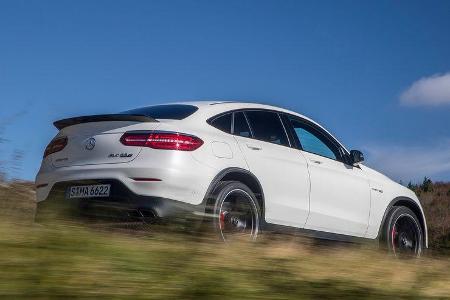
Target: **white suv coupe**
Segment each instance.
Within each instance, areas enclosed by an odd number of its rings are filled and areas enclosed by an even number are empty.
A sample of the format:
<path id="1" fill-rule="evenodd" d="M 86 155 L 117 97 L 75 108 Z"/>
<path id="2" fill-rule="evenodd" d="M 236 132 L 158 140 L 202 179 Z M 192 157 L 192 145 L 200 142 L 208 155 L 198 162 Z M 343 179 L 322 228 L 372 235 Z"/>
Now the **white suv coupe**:
<path id="1" fill-rule="evenodd" d="M 54 203 L 59 206 L 70 206 L 71 210 L 87 214 L 105 212 L 136 218 L 166 218 L 182 212 L 210 217 L 225 241 L 237 236 L 255 239 L 260 231 L 271 228 L 292 229 L 314 237 L 341 240 L 358 238 L 382 241 L 395 254 L 419 255 L 427 245 L 427 232 L 426 221 L 420 203 L 413 192 L 362 164 L 363 154 L 356 150 L 349 151 L 324 128 L 309 118 L 291 111 L 267 105 L 235 102 L 186 102 L 138 108 L 117 114 L 74 117 L 53 123 L 60 131 L 46 148 L 41 167 L 36 178 L 38 211 L 44 211 Z"/>

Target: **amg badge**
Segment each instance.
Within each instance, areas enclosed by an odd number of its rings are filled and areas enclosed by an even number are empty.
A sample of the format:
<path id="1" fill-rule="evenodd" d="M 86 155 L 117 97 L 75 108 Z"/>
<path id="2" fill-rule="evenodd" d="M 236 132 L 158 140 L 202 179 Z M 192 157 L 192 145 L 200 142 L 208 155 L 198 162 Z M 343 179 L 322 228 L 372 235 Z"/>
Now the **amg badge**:
<path id="1" fill-rule="evenodd" d="M 121 158 L 132 157 L 133 154 L 129 153 L 119 153 L 113 154 L 114 153 L 110 154 L 109 153 L 108 158 L 116 158 L 120 157 Z"/>

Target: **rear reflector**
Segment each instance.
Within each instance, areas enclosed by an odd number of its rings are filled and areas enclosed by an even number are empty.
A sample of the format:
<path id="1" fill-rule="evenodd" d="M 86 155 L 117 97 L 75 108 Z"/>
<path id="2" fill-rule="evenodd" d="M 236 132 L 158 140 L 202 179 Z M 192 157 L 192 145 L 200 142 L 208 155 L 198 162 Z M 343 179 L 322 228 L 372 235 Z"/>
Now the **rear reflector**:
<path id="1" fill-rule="evenodd" d="M 188 151 L 192 151 L 197 149 L 204 143 L 201 139 L 197 137 L 180 133 L 172 132 L 148 132 L 144 133 L 138 132 L 127 132 L 120 139 L 121 143 L 127 146 L 132 146 L 149 147 L 154 149 L 171 150 Z"/>
<path id="2" fill-rule="evenodd" d="M 62 138 L 57 138 L 51 141 L 47 147 L 46 148 L 44 154 L 44 158 L 53 153 L 59 152 L 60 151 L 64 149 L 67 144 L 68 140 L 68 138 L 66 137 L 60 137 Z"/>

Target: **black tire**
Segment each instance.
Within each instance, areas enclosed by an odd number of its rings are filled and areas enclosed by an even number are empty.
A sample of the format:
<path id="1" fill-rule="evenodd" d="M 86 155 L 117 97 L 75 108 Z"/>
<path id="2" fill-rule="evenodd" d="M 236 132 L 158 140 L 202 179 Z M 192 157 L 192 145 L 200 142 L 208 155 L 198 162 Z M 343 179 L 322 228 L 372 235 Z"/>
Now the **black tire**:
<path id="1" fill-rule="evenodd" d="M 423 235 L 423 231 L 419 220 L 414 212 L 409 208 L 402 206 L 393 206 L 387 214 L 383 228 L 382 237 L 382 241 L 384 245 L 390 253 L 399 258 L 405 258 L 420 257 L 423 251 L 424 240 Z"/>
<path id="2" fill-rule="evenodd" d="M 254 242 L 260 233 L 261 215 L 261 211 L 257 199 L 252 191 L 243 183 L 235 181 L 223 181 L 216 186 L 210 196 L 211 209 L 214 215 L 213 224 L 215 230 L 223 241 L 228 242 L 238 239 L 245 241 L 249 240 Z"/>

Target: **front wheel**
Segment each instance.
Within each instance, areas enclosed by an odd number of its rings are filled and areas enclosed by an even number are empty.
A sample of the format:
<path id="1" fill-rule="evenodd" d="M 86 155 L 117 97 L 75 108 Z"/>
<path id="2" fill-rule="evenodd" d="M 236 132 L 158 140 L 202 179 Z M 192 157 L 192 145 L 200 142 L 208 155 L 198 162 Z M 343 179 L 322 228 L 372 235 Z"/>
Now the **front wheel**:
<path id="1" fill-rule="evenodd" d="M 423 232 L 418 218 L 412 210 L 403 206 L 394 206 L 390 210 L 386 219 L 383 231 L 383 239 L 390 253 L 391 253 L 397 257 L 402 258 L 418 257 L 421 255 L 423 248 Z"/>
<path id="2" fill-rule="evenodd" d="M 223 241 L 228 242 L 239 240 L 244 241 L 255 241 L 260 230 L 260 208 L 257 199 L 251 190 L 245 185 L 239 182 L 233 181 L 220 182 L 214 191 L 213 196 L 215 201 L 214 210 L 214 227 Z"/>

